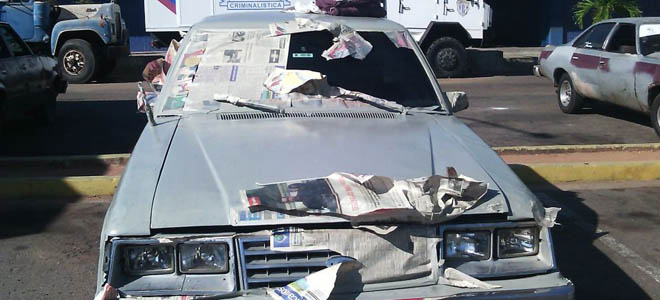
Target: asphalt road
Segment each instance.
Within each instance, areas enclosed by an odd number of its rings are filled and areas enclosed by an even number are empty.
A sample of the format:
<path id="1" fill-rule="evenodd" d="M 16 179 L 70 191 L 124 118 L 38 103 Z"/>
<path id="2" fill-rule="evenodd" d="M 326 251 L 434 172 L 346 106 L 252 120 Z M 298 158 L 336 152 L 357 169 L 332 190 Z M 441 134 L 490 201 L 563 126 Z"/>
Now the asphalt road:
<path id="1" fill-rule="evenodd" d="M 579 115 L 564 115 L 557 106 L 554 89 L 550 81 L 532 76 L 501 76 L 476 78 L 439 80 L 442 88 L 447 91 L 463 90 L 469 94 L 470 108 L 456 115 L 492 146 L 573 144 L 647 143 L 660 141 L 653 130 L 647 117 L 624 109 L 596 103 Z M 71 85 L 67 93 L 58 97 L 57 124 L 47 127 L 38 127 L 29 117 L 13 122 L 0 138 L 0 156 L 8 156 L 95 154 L 127 153 L 131 151 L 146 122 L 146 117 L 136 112 L 135 96 L 137 90 L 135 82 Z"/>
<path id="2" fill-rule="evenodd" d="M 534 190 L 547 206 L 559 206 L 563 208 L 558 220 L 563 225 L 555 227 L 552 231 L 559 268 L 576 286 L 577 299 L 660 299 L 660 272 L 660 243 L 657 239 L 660 234 L 660 200 L 657 196 L 660 191 L 660 181 L 636 185 L 629 183 L 622 184 L 586 185 L 560 188 L 554 187 Z M 108 205 L 109 198 L 75 199 L 65 202 L 58 200 L 7 201 L 0 205 L 0 252 L 0 298 L 16 300 L 27 299 L 89 299 L 93 298 L 99 234 L 105 210 Z"/>

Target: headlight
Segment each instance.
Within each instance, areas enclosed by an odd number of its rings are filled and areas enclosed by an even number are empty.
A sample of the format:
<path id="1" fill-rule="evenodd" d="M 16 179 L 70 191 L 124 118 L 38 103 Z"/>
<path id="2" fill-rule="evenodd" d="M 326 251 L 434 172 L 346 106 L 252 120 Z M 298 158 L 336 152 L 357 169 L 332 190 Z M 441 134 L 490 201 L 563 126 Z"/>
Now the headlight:
<path id="1" fill-rule="evenodd" d="M 486 260 L 490 258 L 490 238 L 491 234 L 490 231 L 476 231 L 474 232 L 446 232 L 444 240 L 444 257 L 448 259 L 482 260 Z"/>
<path id="2" fill-rule="evenodd" d="M 539 230 L 535 227 L 530 227 L 526 228 L 521 228 L 503 229 L 497 230 L 498 248 L 497 246 L 498 253 L 498 257 L 503 258 L 535 255 L 538 253 L 539 235 Z"/>
<path id="3" fill-rule="evenodd" d="M 174 270 L 174 248 L 170 245 L 131 245 L 123 247 L 124 268 L 126 273 L 136 275 L 159 274 L 172 273 Z"/>
<path id="4" fill-rule="evenodd" d="M 179 245 L 180 272 L 185 273 L 224 273 L 228 272 L 228 245 L 225 243 L 185 243 Z"/>

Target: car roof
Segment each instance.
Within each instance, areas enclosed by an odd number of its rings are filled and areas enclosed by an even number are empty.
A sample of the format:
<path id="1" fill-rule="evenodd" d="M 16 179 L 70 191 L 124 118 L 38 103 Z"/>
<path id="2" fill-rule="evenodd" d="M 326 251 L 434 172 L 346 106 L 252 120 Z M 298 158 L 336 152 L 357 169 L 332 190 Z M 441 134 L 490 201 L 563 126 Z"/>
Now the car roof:
<path id="1" fill-rule="evenodd" d="M 618 18 L 610 19 L 599 22 L 599 23 L 603 23 L 620 22 L 637 24 L 652 23 L 660 23 L 660 17 L 638 17 L 636 18 Z"/>
<path id="2" fill-rule="evenodd" d="M 262 12 L 241 12 L 211 16 L 204 19 L 193 26 L 193 30 L 211 31 L 221 29 L 269 29 L 268 25 L 274 23 L 281 23 L 294 20 L 297 18 L 305 18 L 312 19 L 323 22 L 338 23 L 348 26 L 358 31 L 401 31 L 406 29 L 399 24 L 382 18 L 358 17 L 340 17 L 321 14 L 300 13 L 289 11 L 264 11 Z"/>

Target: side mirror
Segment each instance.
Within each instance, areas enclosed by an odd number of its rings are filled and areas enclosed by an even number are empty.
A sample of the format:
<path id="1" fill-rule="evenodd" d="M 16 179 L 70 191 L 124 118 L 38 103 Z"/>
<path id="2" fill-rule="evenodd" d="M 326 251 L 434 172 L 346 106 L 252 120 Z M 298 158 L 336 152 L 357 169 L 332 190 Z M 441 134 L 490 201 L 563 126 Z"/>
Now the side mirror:
<path id="1" fill-rule="evenodd" d="M 466 93 L 461 91 L 456 91 L 454 92 L 446 92 L 445 94 L 447 97 L 451 105 L 452 111 L 454 113 L 467 109 L 469 107 L 469 103 L 468 98 Z"/>

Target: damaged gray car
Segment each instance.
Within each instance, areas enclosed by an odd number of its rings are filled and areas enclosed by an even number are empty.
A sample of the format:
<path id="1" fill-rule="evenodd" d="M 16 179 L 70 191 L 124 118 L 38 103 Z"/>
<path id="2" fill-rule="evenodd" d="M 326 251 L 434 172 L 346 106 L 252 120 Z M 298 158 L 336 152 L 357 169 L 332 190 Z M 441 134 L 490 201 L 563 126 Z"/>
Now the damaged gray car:
<path id="1" fill-rule="evenodd" d="M 452 114 L 469 106 L 463 93 L 442 93 L 422 52 L 403 27 L 388 20 L 351 17 L 347 18 L 289 12 L 259 12 L 210 17 L 195 25 L 182 41 L 157 97 L 142 97 L 150 120 L 136 145 L 108 211 L 101 236 L 96 299 L 441 299 L 470 297 L 476 299 L 573 299 L 573 284 L 560 274 L 555 260 L 550 230 L 559 209 L 545 208 L 492 149 Z"/>

